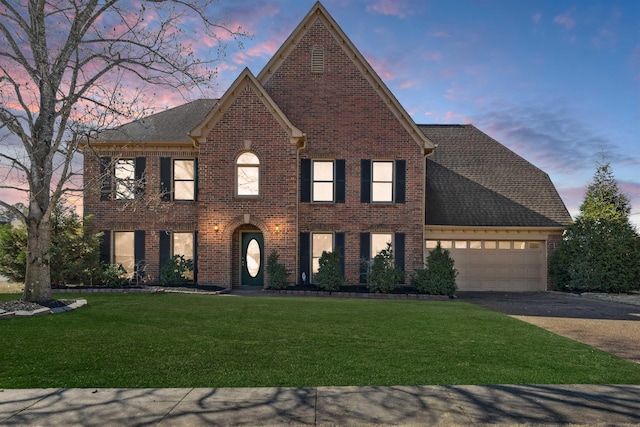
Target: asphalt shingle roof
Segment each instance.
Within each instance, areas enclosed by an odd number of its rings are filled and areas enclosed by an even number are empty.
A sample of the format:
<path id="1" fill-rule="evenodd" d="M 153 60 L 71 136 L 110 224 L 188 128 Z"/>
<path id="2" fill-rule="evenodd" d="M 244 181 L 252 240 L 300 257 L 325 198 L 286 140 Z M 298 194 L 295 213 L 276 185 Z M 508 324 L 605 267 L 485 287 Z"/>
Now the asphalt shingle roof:
<path id="1" fill-rule="evenodd" d="M 548 175 L 472 125 L 418 125 L 424 134 L 437 145 L 434 155 L 427 159 L 426 190 L 426 225 L 467 226 L 486 226 L 563 227 L 569 224 L 571 217 Z"/>
<path id="2" fill-rule="evenodd" d="M 163 111 L 123 125 L 117 128 L 103 132 L 98 136 L 97 140 L 102 141 L 158 142 L 190 142 L 189 132 L 204 120 L 216 103 L 217 99 L 200 99 L 180 106 Z"/>

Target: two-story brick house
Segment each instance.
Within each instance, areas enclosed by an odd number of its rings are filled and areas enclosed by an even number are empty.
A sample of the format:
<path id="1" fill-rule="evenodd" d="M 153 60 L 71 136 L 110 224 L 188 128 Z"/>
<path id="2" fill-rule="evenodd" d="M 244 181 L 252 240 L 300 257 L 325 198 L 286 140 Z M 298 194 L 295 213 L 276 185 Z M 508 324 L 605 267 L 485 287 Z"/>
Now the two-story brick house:
<path id="1" fill-rule="evenodd" d="M 263 285 L 266 256 L 275 249 L 297 283 L 312 282 L 321 252 L 340 249 L 342 265 L 347 284 L 366 282 L 362 260 L 371 258 L 389 242 L 393 248 L 397 265 L 408 273 L 423 266 L 426 251 L 436 239 L 451 247 L 462 267 L 462 288 L 474 289 L 476 260 L 511 265 L 521 262 L 536 271 L 521 281 L 517 274 L 505 273 L 517 281 L 513 289 L 545 288 L 547 251 L 558 238 L 570 219 L 548 176 L 472 126 L 446 127 L 416 125 L 388 88 L 320 3 L 316 4 L 256 77 L 246 68 L 219 100 L 198 100 L 103 133 L 85 152 L 85 214 L 94 214 L 93 227 L 105 231 L 101 251 L 103 262 L 122 263 L 129 272 L 142 269 L 151 280 L 158 280 L 161 266 L 173 255 L 183 255 L 196 261 L 195 281 L 229 287 Z M 483 201 L 475 206 L 464 206 L 464 191 L 470 191 L 469 200 Z M 503 173 L 517 174 L 503 190 L 498 184 L 511 179 Z M 504 246 L 499 256 L 493 256 L 491 245 Z M 100 175 L 102 184 L 97 187 L 90 181 Z M 463 240 L 472 257 L 461 252 Z M 480 287 L 492 288 L 490 276 Z M 494 197 L 487 198 L 476 187 L 483 188 Z M 499 179 L 489 178 L 497 171 Z"/>

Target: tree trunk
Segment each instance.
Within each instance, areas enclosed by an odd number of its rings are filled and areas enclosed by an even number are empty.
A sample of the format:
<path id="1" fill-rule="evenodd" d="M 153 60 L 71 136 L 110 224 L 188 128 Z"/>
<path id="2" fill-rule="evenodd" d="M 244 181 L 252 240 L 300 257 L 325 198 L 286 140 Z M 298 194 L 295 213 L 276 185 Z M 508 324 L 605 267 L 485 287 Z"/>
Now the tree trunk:
<path id="1" fill-rule="evenodd" d="M 30 217 L 27 226 L 28 235 L 27 246 L 27 255 L 25 284 L 23 296 L 23 300 L 35 302 L 47 301 L 52 299 L 50 265 L 50 223 L 48 219 L 42 218 L 38 219 Z"/>

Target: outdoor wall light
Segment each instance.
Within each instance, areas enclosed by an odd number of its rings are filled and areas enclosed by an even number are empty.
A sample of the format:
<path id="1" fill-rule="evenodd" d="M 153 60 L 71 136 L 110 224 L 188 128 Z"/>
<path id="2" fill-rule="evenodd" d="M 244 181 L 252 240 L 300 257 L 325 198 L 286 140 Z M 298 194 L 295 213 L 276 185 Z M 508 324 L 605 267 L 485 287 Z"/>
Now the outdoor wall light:
<path id="1" fill-rule="evenodd" d="M 214 225 L 214 231 L 217 233 L 219 231 L 219 227 L 218 225 Z"/>
<path id="2" fill-rule="evenodd" d="M 279 231 L 279 227 L 277 224 L 275 227 L 275 232 L 278 233 Z"/>

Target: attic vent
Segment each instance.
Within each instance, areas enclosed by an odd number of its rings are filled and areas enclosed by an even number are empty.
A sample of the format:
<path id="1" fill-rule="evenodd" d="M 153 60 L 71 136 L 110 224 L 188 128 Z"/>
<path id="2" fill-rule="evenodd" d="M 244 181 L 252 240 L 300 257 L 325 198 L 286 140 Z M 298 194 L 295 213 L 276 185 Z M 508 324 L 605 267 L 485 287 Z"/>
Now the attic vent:
<path id="1" fill-rule="evenodd" d="M 311 73 L 324 73 L 324 49 L 321 47 L 313 47 L 311 53 Z"/>

